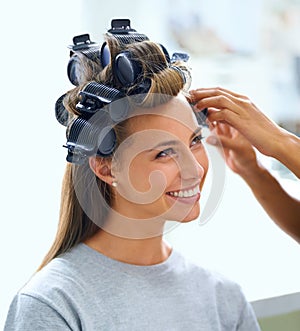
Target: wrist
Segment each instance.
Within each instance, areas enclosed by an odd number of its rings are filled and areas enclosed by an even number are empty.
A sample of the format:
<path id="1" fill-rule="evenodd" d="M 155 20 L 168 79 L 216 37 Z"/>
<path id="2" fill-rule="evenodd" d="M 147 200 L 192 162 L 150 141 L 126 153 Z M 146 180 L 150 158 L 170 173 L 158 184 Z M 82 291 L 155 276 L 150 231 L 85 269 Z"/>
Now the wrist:
<path id="1" fill-rule="evenodd" d="M 238 174 L 250 185 L 251 183 L 258 182 L 264 177 L 266 173 L 268 173 L 267 169 L 260 163 L 257 161 L 250 166 L 246 168 Z"/>
<path id="2" fill-rule="evenodd" d="M 288 155 L 299 152 L 300 140 L 300 138 L 293 134 L 288 131 L 281 129 L 280 133 L 278 136 L 278 138 L 275 143 L 274 146 L 275 147 L 271 156 L 272 157 L 284 163 L 285 160 Z"/>

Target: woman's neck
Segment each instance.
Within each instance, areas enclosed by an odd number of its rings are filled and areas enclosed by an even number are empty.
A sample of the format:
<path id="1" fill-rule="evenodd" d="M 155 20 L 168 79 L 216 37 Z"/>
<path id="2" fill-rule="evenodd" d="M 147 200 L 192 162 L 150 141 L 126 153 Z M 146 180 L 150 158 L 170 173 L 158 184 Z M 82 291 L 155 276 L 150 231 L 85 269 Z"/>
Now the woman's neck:
<path id="1" fill-rule="evenodd" d="M 103 230 L 99 230 L 98 232 L 84 242 L 86 245 L 108 257 L 125 263 L 137 265 L 152 265 L 160 263 L 166 260 L 171 253 L 171 246 L 163 240 L 161 236 L 151 238 L 135 239 L 120 237 L 107 232 Z"/>

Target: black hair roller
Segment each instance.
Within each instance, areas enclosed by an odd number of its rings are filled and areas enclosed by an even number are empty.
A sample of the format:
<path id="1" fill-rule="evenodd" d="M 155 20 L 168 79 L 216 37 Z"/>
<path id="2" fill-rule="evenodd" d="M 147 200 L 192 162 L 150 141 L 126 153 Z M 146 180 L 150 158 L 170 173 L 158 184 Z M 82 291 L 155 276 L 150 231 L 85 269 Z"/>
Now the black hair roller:
<path id="1" fill-rule="evenodd" d="M 139 33 L 134 29 L 131 28 L 129 19 L 113 19 L 111 22 L 111 28 L 107 31 L 116 38 L 120 43 L 125 45 L 137 42 L 141 42 L 150 39 L 146 35 Z M 110 62 L 110 53 L 109 48 L 106 42 L 104 42 L 100 50 L 100 60 L 103 68 L 107 66 Z"/>
<path id="2" fill-rule="evenodd" d="M 63 104 L 63 99 L 65 98 L 66 94 L 63 94 L 63 95 L 59 97 L 55 104 L 55 115 L 58 122 L 64 126 L 67 126 L 68 124 L 69 118 L 69 114 L 67 110 L 65 108 Z"/>
<path id="3" fill-rule="evenodd" d="M 89 34 L 84 34 L 73 37 L 73 45 L 68 46 L 71 49 L 70 54 L 70 59 L 68 63 L 67 70 L 68 77 L 71 83 L 76 86 L 80 84 L 82 73 L 82 65 L 79 58 L 77 54 L 80 53 L 84 55 L 88 58 L 93 61 L 99 61 L 98 57 L 100 46 L 99 44 L 91 41 Z"/>
<path id="4" fill-rule="evenodd" d="M 103 127 L 103 124 L 101 128 L 100 120 L 95 121 L 91 122 L 79 116 L 71 125 L 66 145 L 64 147 L 68 148 L 67 161 L 73 163 L 78 164 L 82 164 L 87 157 L 97 155 L 103 157 L 111 156 L 116 146 L 116 136 L 115 132 L 112 127 L 108 125 Z"/>

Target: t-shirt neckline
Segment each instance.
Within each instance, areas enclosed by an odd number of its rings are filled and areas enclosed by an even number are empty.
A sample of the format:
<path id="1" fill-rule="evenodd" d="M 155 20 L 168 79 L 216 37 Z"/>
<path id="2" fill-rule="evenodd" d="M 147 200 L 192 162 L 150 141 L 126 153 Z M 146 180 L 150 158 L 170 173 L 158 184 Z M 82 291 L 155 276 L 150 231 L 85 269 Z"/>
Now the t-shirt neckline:
<path id="1" fill-rule="evenodd" d="M 78 249 L 81 249 L 92 259 L 94 263 L 98 263 L 105 267 L 117 270 L 121 272 L 139 274 L 151 274 L 152 272 L 156 274 L 168 271 L 174 266 L 174 263 L 178 255 L 177 251 L 172 248 L 171 252 L 167 259 L 159 263 L 151 265 L 137 265 L 124 262 L 111 258 L 97 251 L 84 243 L 78 244 Z"/>

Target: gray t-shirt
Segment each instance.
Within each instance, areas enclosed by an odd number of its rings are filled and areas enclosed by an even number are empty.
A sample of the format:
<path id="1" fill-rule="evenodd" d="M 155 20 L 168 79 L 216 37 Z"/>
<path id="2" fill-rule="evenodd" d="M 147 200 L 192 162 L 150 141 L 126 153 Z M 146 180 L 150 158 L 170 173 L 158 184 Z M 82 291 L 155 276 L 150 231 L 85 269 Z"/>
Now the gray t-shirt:
<path id="1" fill-rule="evenodd" d="M 70 251 L 53 260 L 39 272 L 35 274 L 27 284 L 20 290 L 11 303 L 4 330 L 24 331 L 45 330 L 50 331 L 71 330 L 75 331 L 84 330 L 90 331 L 99 330 L 112 331 L 116 330 L 141 331 L 181 331 L 215 331 L 220 330 L 227 331 L 251 331 L 260 330 L 251 306 L 246 300 L 239 286 L 219 275 L 208 271 L 190 262 L 173 249 L 169 258 L 162 263 L 150 266 L 139 266 L 123 263 L 109 258 L 83 244 L 79 244 Z"/>

